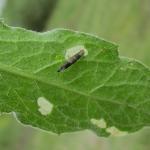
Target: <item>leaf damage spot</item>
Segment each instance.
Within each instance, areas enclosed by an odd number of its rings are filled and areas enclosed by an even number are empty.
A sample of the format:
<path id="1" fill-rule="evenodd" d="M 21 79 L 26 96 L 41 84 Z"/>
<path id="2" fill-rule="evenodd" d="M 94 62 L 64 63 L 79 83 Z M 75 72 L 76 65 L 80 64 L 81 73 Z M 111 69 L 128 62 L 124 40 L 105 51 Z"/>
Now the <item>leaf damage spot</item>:
<path id="1" fill-rule="evenodd" d="M 110 133 L 110 136 L 124 136 L 128 134 L 128 132 L 124 131 L 120 131 L 120 130 L 113 126 L 106 129 L 107 134 L 108 133 Z"/>
<path id="2" fill-rule="evenodd" d="M 78 46 L 73 47 L 66 50 L 65 59 L 68 60 L 76 54 L 80 52 L 82 50 L 84 50 L 84 56 L 87 56 L 88 54 L 88 52 L 86 48 L 82 45 L 78 45 Z"/>
<path id="3" fill-rule="evenodd" d="M 132 62 L 130 62 L 130 66 L 134 66 L 134 63 Z"/>
<path id="4" fill-rule="evenodd" d="M 103 129 L 107 127 L 107 123 L 106 122 L 103 118 L 99 120 L 91 118 L 93 119 L 90 120 L 93 125 L 95 125 L 100 128 L 104 128 Z"/>
<path id="5" fill-rule="evenodd" d="M 62 72 L 71 66 L 79 60 L 82 56 L 86 56 L 88 53 L 86 49 L 85 50 L 84 46 L 77 46 L 72 48 L 71 48 L 66 51 L 65 59 L 67 60 L 64 64 L 60 66 L 60 68 L 56 71 L 58 72 Z"/>
<path id="6" fill-rule="evenodd" d="M 37 101 L 37 103 L 39 107 L 39 109 L 38 109 L 41 114 L 44 115 L 48 115 L 52 112 L 53 106 L 53 104 L 49 102 L 46 98 L 42 97 L 39 97 Z"/>
<path id="7" fill-rule="evenodd" d="M 126 71 L 128 69 L 125 67 L 120 67 L 121 72 L 122 71 Z"/>
<path id="8" fill-rule="evenodd" d="M 105 129 L 106 132 L 110 134 L 110 136 L 124 136 L 128 134 L 129 133 L 125 131 L 121 131 L 115 127 L 114 126 L 110 127 L 107 128 L 107 124 L 105 120 L 102 118 L 98 120 L 93 118 L 90 120 L 92 124 L 98 127 L 98 128 Z"/>

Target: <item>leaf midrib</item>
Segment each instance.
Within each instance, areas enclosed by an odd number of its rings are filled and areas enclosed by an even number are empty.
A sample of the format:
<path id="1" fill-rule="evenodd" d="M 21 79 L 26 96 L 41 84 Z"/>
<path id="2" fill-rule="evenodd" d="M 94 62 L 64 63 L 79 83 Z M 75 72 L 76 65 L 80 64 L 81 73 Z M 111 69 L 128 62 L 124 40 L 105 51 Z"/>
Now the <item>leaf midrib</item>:
<path id="1" fill-rule="evenodd" d="M 3 72 L 8 72 L 8 73 L 23 77 L 24 78 L 30 79 L 36 81 L 46 84 L 59 88 L 64 89 L 64 90 L 72 92 L 77 94 L 82 95 L 86 97 L 90 97 L 90 98 L 99 100 L 100 101 L 105 101 L 119 105 L 123 105 L 124 104 L 115 101 L 107 100 L 100 99 L 97 97 L 92 96 L 86 93 L 84 93 L 80 91 L 75 90 L 70 88 L 64 87 L 66 86 L 61 86 L 59 83 L 59 85 L 53 82 L 48 82 L 43 79 L 36 76 L 32 74 L 24 72 L 23 71 L 16 68 L 5 65 L 0 63 L 0 70 L 5 71 Z M 132 107 L 133 109 L 133 106 L 129 106 Z"/>

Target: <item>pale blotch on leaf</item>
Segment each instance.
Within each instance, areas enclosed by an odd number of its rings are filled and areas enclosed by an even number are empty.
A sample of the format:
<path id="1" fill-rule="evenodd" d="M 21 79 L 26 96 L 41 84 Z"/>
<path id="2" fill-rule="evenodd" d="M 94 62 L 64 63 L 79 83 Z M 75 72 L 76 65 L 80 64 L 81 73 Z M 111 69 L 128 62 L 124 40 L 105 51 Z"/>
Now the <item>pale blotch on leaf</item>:
<path id="1" fill-rule="evenodd" d="M 82 45 L 78 45 L 78 46 L 73 47 L 66 50 L 65 59 L 68 60 L 68 59 L 76 54 L 82 50 L 84 50 L 84 56 L 87 56 L 88 54 L 88 52 L 86 48 Z"/>
<path id="2" fill-rule="evenodd" d="M 109 135 L 111 136 L 124 136 L 128 134 L 128 132 L 124 131 L 120 131 L 120 130 L 113 126 L 114 127 L 110 127 L 106 129 L 106 132 L 111 134 Z"/>
<path id="3" fill-rule="evenodd" d="M 130 66 L 134 66 L 133 62 L 130 62 Z"/>
<path id="4" fill-rule="evenodd" d="M 100 128 L 106 128 L 107 127 L 107 123 L 106 122 L 103 118 L 99 120 L 91 118 L 93 119 L 90 120 L 93 125 L 95 125 Z"/>
<path id="5" fill-rule="evenodd" d="M 44 115 L 48 115 L 52 112 L 53 106 L 53 104 L 49 102 L 46 98 L 42 97 L 39 97 L 37 101 L 37 103 L 39 107 L 39 109 L 38 109 L 41 114 Z"/>
<path id="6" fill-rule="evenodd" d="M 121 67 L 120 70 L 122 71 L 126 71 L 128 69 L 125 67 Z"/>

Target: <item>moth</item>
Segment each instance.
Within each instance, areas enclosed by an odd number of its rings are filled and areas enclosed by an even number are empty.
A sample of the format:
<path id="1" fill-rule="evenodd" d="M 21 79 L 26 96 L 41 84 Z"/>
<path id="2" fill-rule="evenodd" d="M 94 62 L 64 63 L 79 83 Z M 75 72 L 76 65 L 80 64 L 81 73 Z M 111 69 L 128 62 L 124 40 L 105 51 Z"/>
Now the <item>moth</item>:
<path id="1" fill-rule="evenodd" d="M 66 62 L 56 71 L 58 72 L 62 72 L 78 61 L 83 55 L 84 57 L 84 53 L 85 53 L 83 49 L 81 50 L 77 53 L 68 59 L 67 62 Z"/>

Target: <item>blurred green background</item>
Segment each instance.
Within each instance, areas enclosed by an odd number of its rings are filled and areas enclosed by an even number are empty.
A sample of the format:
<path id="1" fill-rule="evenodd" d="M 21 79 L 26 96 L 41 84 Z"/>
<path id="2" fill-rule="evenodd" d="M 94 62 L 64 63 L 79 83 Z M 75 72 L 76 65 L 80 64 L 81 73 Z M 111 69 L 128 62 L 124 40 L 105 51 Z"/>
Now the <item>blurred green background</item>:
<path id="1" fill-rule="evenodd" d="M 4 19 L 7 24 L 14 26 L 18 26 L 33 30 L 42 32 L 56 28 L 68 28 L 94 34 L 116 43 L 119 45 L 119 51 L 121 56 L 126 56 L 140 60 L 147 65 L 150 66 L 150 0 L 0 0 L 0 17 Z M 13 115 L 2 114 L 0 118 L 0 150 L 150 150 L 150 128 L 145 128 L 136 133 L 122 137 L 100 138 L 90 131 L 85 131 L 68 134 L 64 134 L 59 136 L 52 133 L 48 133 L 28 126 L 24 126 L 17 122 Z"/>

